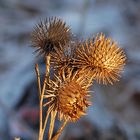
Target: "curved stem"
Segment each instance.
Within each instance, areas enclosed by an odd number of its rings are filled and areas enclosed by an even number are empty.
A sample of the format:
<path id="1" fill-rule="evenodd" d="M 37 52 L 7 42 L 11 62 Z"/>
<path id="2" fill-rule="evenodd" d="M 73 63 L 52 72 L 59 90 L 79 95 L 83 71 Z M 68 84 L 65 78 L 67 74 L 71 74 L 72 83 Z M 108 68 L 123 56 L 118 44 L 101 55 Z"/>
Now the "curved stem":
<path id="1" fill-rule="evenodd" d="M 55 135 L 52 139 L 53 140 L 58 140 L 58 139 L 66 125 L 68 121 L 66 121 L 68 120 L 64 121 L 62 125 L 59 129 Z"/>

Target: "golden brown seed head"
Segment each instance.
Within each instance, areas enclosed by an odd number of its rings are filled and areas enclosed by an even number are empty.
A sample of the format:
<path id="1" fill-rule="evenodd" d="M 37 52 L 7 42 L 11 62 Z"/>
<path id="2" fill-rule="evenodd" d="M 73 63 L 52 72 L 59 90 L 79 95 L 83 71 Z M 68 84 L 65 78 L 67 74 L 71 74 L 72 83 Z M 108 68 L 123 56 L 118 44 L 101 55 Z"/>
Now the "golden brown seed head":
<path id="1" fill-rule="evenodd" d="M 111 85 L 113 81 L 117 81 L 120 74 L 125 64 L 126 58 L 124 53 L 122 49 L 120 48 L 118 48 L 117 44 L 114 42 L 113 42 L 111 38 L 104 38 L 106 37 L 102 34 L 98 35 L 97 35 L 95 39 L 92 41 L 91 39 L 90 43 L 88 40 L 85 44 L 81 45 L 81 48 L 77 50 L 77 65 L 81 67 L 84 67 L 86 70 L 91 72 L 94 77 L 99 83 L 101 82 L 104 84 L 111 83 Z"/>
<path id="2" fill-rule="evenodd" d="M 77 121 L 80 117 L 86 114 L 86 110 L 89 105 L 91 105 L 88 98 L 89 98 L 89 93 L 84 83 L 85 83 L 84 77 L 79 77 L 75 75 L 71 76 L 71 72 L 66 78 L 65 73 L 63 73 L 62 77 L 57 77 L 56 80 L 58 82 L 52 81 L 50 81 L 49 86 L 49 90 L 47 90 L 46 94 L 54 96 L 49 99 L 52 101 L 50 105 L 55 107 L 53 108 L 56 109 L 59 115 L 59 119 L 62 120 L 68 120 L 73 122 Z"/>
<path id="3" fill-rule="evenodd" d="M 89 105 L 88 106 L 88 101 L 86 97 L 87 93 L 87 91 L 83 89 L 82 88 L 79 84 L 73 81 L 67 83 L 58 90 L 58 109 L 60 113 L 60 119 L 67 119 L 67 118 L 71 121 L 75 121 L 79 119 L 81 116 L 85 115 L 85 112 L 87 108 Z"/>
<path id="4" fill-rule="evenodd" d="M 60 46 L 60 48 L 59 49 L 55 48 L 55 52 L 52 53 L 51 58 L 51 63 L 56 72 L 60 74 L 64 69 L 66 72 L 69 67 L 70 69 L 75 67 L 74 63 L 75 53 L 76 44 L 74 43 L 70 43 L 68 44 L 64 47 Z"/>
<path id="5" fill-rule="evenodd" d="M 40 22 L 34 29 L 31 35 L 32 46 L 37 48 L 37 52 L 40 54 L 46 55 L 47 54 L 53 51 L 54 51 L 54 47 L 55 47 L 59 48 L 60 44 L 61 46 L 65 46 L 71 39 L 72 35 L 70 28 L 67 26 L 65 25 L 67 24 L 60 19 L 56 18 L 51 18 Z"/>

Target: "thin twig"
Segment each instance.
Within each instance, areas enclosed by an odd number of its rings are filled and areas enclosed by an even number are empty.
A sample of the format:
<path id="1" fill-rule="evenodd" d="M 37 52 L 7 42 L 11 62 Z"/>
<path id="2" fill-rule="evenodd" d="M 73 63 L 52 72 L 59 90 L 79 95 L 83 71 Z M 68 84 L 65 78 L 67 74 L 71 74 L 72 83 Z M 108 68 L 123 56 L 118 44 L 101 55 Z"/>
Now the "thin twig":
<path id="1" fill-rule="evenodd" d="M 42 135 L 44 135 L 44 134 L 48 120 L 50 113 L 52 110 L 54 106 L 50 106 L 47 111 L 44 123 L 43 130 L 42 131 Z"/>
<path id="2" fill-rule="evenodd" d="M 47 84 L 49 80 L 50 70 L 50 54 L 48 54 L 48 56 L 46 58 L 46 68 L 45 77 L 43 85 L 42 94 L 41 96 L 44 96 L 45 89 L 46 87 L 46 82 Z"/>
<path id="3" fill-rule="evenodd" d="M 35 69 L 37 77 L 38 89 L 39 95 L 39 99 L 41 96 L 41 89 L 40 78 L 40 74 L 38 64 L 36 64 L 35 67 Z"/>
<path id="4" fill-rule="evenodd" d="M 50 105 L 53 101 L 54 100 L 51 100 L 49 101 L 42 106 L 44 107 Z"/>
<path id="5" fill-rule="evenodd" d="M 46 82 L 47 84 L 49 80 L 50 68 L 50 54 L 46 56 L 46 61 L 45 59 L 46 63 L 46 66 L 45 77 L 43 85 L 43 88 L 41 94 L 40 103 L 39 107 L 40 105 L 40 119 L 39 134 L 39 140 L 43 140 L 43 134 L 44 136 L 43 129 L 43 116 L 42 118 L 43 114 L 43 100 L 45 92 L 46 84 Z"/>
<path id="6" fill-rule="evenodd" d="M 62 125 L 59 129 L 55 135 L 52 139 L 53 140 L 58 140 L 58 139 L 66 125 L 68 121 L 66 121 L 68 120 L 64 121 Z"/>
<path id="7" fill-rule="evenodd" d="M 51 140 L 53 132 L 55 120 L 57 112 L 56 110 L 52 110 L 51 114 L 51 118 L 50 123 L 48 135 L 48 140 Z"/>

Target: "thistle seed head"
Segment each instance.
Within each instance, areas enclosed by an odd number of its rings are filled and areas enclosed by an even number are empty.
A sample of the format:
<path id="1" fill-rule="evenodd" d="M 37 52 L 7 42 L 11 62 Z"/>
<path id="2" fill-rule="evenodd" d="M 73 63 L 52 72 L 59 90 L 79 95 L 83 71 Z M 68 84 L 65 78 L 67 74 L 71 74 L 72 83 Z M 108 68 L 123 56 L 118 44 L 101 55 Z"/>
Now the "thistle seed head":
<path id="1" fill-rule="evenodd" d="M 55 52 L 52 53 L 51 58 L 51 63 L 55 71 L 60 74 L 63 70 L 67 70 L 66 71 L 70 68 L 70 69 L 75 67 L 74 63 L 75 59 L 74 61 L 75 55 L 76 43 L 70 43 L 64 47 L 63 48 L 61 45 L 59 49 L 55 48 Z"/>
<path id="2" fill-rule="evenodd" d="M 122 49 L 118 47 L 118 45 L 114 42 L 113 42 L 111 38 L 104 38 L 106 37 L 102 34 L 98 34 L 94 40 L 87 41 L 83 44 L 82 44 L 80 48 L 78 48 L 76 53 L 77 55 L 77 60 L 76 64 L 80 67 L 85 68 L 85 70 L 90 71 L 95 79 L 97 80 L 97 82 L 105 84 L 110 83 L 111 83 L 112 85 L 113 81 L 117 81 L 121 71 L 122 71 L 125 64 L 126 58 L 126 57 Z"/>
<path id="3" fill-rule="evenodd" d="M 58 100 L 59 104 L 58 105 L 58 109 L 60 112 L 60 119 L 61 119 L 65 118 L 63 119 L 69 118 L 69 120 L 74 121 L 78 120 L 81 116 L 85 115 L 85 112 L 88 106 L 88 101 L 86 97 L 87 93 L 87 91 L 82 88 L 81 85 L 80 85 L 74 81 L 70 81 L 72 82 L 65 83 L 58 91 Z"/>
<path id="4" fill-rule="evenodd" d="M 62 47 L 64 46 L 71 40 L 72 36 L 71 29 L 67 26 L 65 25 L 67 24 L 60 19 L 55 17 L 56 18 L 50 18 L 40 22 L 34 29 L 31 35 L 32 46 L 37 48 L 37 50 L 36 50 L 39 54 L 40 56 L 41 54 L 45 55 L 53 51 L 54 51 L 54 47 L 59 48 L 60 44 Z"/>
<path id="5" fill-rule="evenodd" d="M 85 81 L 84 77 L 78 77 L 76 74 L 74 75 L 70 73 L 66 77 L 64 72 L 63 75 L 60 77 L 56 77 L 56 82 L 51 80 L 50 81 L 49 85 L 48 83 L 49 88 L 46 92 L 47 95 L 51 95 L 49 97 L 52 102 L 49 105 L 53 106 L 55 110 L 57 110 L 59 117 L 60 120 L 68 120 L 73 122 L 77 121 L 80 117 L 86 114 L 86 110 L 89 105 L 91 105 L 91 103 L 89 100 L 89 94 L 88 90 L 85 86 Z"/>

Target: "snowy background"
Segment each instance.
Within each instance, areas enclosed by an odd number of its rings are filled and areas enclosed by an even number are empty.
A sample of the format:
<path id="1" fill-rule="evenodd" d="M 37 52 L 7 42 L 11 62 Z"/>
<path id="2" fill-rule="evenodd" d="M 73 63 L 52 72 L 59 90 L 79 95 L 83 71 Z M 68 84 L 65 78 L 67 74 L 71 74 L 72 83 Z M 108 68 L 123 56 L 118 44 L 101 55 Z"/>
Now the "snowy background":
<path id="1" fill-rule="evenodd" d="M 20 137 L 24 140 L 33 140 L 37 139 L 38 131 L 38 99 L 36 85 L 36 80 L 34 66 L 37 61 L 39 63 L 41 68 L 43 69 L 44 65 L 42 61 L 36 58 L 33 54 L 34 49 L 29 46 L 31 46 L 30 37 L 30 33 L 35 25 L 41 19 L 54 16 L 62 18 L 69 25 L 70 25 L 74 33 L 78 38 L 82 38 L 84 39 L 92 36 L 99 32 L 102 32 L 108 36 L 112 37 L 125 51 L 127 56 L 127 63 L 123 74 L 119 82 L 116 83 L 112 86 L 107 86 L 95 84 L 92 88 L 93 92 L 93 106 L 89 108 L 88 115 L 75 124 L 69 124 L 63 134 L 61 139 L 66 140 L 140 140 L 140 0 L 21 0 L 0 0 L 0 140 L 12 140 L 16 137 Z"/>

